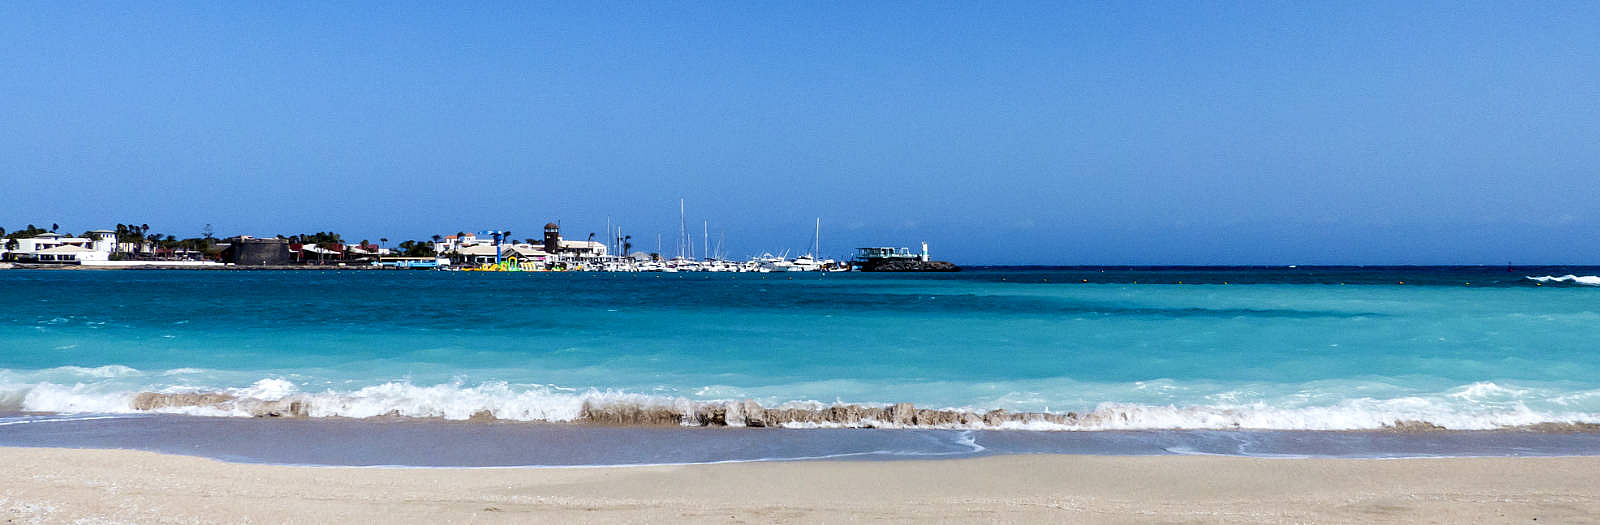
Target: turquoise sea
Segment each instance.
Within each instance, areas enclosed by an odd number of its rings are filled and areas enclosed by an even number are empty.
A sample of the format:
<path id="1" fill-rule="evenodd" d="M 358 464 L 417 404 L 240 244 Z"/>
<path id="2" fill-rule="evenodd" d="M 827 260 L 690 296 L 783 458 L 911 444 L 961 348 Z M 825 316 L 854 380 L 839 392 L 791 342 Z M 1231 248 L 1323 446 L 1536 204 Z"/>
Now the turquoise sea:
<path id="1" fill-rule="evenodd" d="M 766 407 L 817 409 L 848 403 L 870 407 L 912 402 L 917 408 L 1074 414 L 1071 419 L 945 424 L 941 430 L 1096 431 L 1374 431 L 1402 422 L 1424 422 L 1454 430 L 1524 429 L 1547 423 L 1600 423 L 1600 286 L 1589 285 L 1600 270 L 1586 267 L 983 268 L 954 274 L 502 273 L 407 271 L 0 271 L 0 415 L 0 443 L 23 422 L 94 418 L 248 417 L 250 404 L 295 401 L 311 419 L 414 418 L 461 420 L 486 413 L 500 420 L 564 423 L 580 419 L 584 404 L 678 408 L 750 399 Z M 213 393 L 236 401 L 137 409 L 135 399 L 144 393 Z M 801 429 L 829 424 L 779 421 Z"/>

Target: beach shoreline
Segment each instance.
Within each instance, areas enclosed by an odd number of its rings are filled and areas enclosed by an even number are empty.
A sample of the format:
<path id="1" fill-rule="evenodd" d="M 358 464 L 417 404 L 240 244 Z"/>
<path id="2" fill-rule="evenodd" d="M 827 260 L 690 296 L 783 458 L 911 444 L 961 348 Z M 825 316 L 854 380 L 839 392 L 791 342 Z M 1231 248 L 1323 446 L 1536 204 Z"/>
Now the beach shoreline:
<path id="1" fill-rule="evenodd" d="M 1229 430 L 1136 430 L 1056 431 L 956 429 L 758 428 L 456 420 L 385 417 L 371 418 L 269 418 L 209 417 L 163 414 L 0 414 L 0 447 L 140 450 L 258 464 L 281 465 L 459 467 L 618 466 L 827 459 L 894 461 L 1036 454 L 1120 456 L 1163 455 L 1203 455 L 1278 458 L 1390 458 L 1600 456 L 1600 432 L 1551 429 L 1373 431 Z"/>
<path id="2" fill-rule="evenodd" d="M 0 463 L 9 466 L 0 483 L 0 515 L 19 522 L 61 523 L 78 521 L 155 522 L 385 522 L 398 523 L 559 521 L 596 523 L 654 521 L 739 522 L 935 521 L 988 522 L 1472 522 L 1593 521 L 1600 513 L 1600 457 L 1386 459 L 1274 459 L 1204 456 L 1011 455 L 961 459 L 897 461 L 813 461 L 590 468 L 368 468 L 259 465 L 139 451 L 0 447 Z"/>

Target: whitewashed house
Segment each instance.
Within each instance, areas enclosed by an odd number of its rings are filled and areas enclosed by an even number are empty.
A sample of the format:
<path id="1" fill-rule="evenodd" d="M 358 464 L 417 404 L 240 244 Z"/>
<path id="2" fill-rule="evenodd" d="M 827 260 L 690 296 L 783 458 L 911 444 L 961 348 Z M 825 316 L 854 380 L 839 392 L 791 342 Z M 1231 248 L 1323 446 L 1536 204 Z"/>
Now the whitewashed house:
<path id="1" fill-rule="evenodd" d="M 55 233 L 45 233 L 34 237 L 17 239 L 7 242 L 0 243 L 0 259 L 15 262 L 74 264 L 86 261 L 107 261 L 116 247 L 115 232 L 107 230 L 95 230 L 86 233 L 87 237 L 70 237 Z"/>

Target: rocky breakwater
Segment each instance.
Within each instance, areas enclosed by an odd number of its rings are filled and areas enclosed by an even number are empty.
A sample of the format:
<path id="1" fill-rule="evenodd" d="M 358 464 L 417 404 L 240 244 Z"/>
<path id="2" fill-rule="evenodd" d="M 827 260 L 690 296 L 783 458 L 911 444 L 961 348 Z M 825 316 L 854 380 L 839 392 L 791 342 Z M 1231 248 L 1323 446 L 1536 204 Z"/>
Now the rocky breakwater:
<path id="1" fill-rule="evenodd" d="M 952 263 L 943 261 L 924 261 L 913 259 L 893 259 L 874 263 L 861 264 L 861 270 L 871 272 L 953 272 L 960 271 L 960 267 Z"/>
<path id="2" fill-rule="evenodd" d="M 210 409 L 225 414 L 247 414 L 254 417 L 305 417 L 309 415 L 309 408 L 305 402 L 293 399 L 263 400 L 248 398 L 241 398 L 229 394 L 215 393 L 162 393 L 146 392 L 136 395 L 132 402 L 132 409 L 144 411 L 153 411 L 167 409 L 187 409 L 191 408 Z"/>
<path id="3" fill-rule="evenodd" d="M 909 403 L 880 406 L 853 405 L 764 407 L 752 400 L 720 402 L 697 402 L 680 399 L 670 403 L 644 404 L 629 402 L 584 401 L 575 419 L 548 422 L 633 426 L 670 426 L 883 428 L 969 428 L 1046 427 L 1067 428 L 1096 423 L 1097 415 L 1081 416 L 1075 413 L 1013 412 L 1002 410 L 979 412 L 952 410 L 920 409 Z M 135 395 L 130 408 L 140 411 L 176 412 L 204 415 L 226 415 L 260 417 L 310 417 L 312 400 L 296 397 L 268 400 L 236 396 L 228 393 L 168 393 L 146 392 Z M 467 421 L 486 422 L 505 420 L 490 409 L 474 411 Z M 408 417 L 399 410 L 387 413 L 385 417 Z"/>
<path id="4" fill-rule="evenodd" d="M 634 404 L 614 404 L 587 402 L 583 405 L 580 421 L 589 423 L 619 425 L 672 425 L 750 427 L 833 427 L 856 428 L 994 428 L 1040 424 L 1067 426 L 1078 424 L 1079 416 L 1074 413 L 1009 412 L 1004 410 L 995 410 L 983 413 L 953 410 L 916 409 L 910 402 L 886 406 L 837 405 L 819 408 L 766 408 L 751 400 L 721 403 L 701 403 L 688 406 L 641 407 Z"/>

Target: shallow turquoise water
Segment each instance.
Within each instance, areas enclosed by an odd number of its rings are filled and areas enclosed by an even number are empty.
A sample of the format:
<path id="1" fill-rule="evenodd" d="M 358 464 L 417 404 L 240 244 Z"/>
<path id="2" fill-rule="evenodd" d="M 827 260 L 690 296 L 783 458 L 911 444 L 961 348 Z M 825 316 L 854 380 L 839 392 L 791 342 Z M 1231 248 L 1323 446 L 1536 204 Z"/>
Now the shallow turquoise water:
<path id="1" fill-rule="evenodd" d="M 136 392 L 216 391 L 266 399 L 297 396 L 312 400 L 314 416 L 391 414 L 461 418 L 486 409 L 505 419 L 570 420 L 585 399 L 649 404 L 751 398 L 764 403 L 913 403 L 924 407 L 1097 413 L 1079 428 L 1202 428 L 1359 429 L 1415 418 L 1455 428 L 1490 428 L 1546 422 L 1600 422 L 1600 287 L 1542 285 L 1499 269 L 1079 269 L 976 270 L 944 275 L 825 274 L 505 274 L 452 272 L 4 271 L 0 280 L 0 410 L 126 413 Z M 1594 272 L 1535 268 L 1529 275 Z"/>

